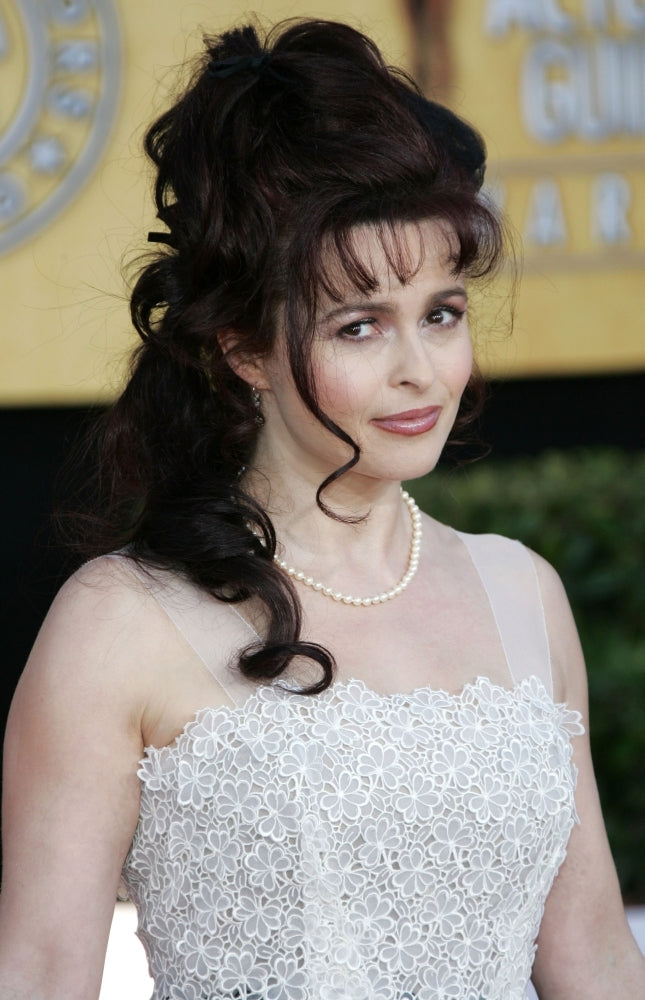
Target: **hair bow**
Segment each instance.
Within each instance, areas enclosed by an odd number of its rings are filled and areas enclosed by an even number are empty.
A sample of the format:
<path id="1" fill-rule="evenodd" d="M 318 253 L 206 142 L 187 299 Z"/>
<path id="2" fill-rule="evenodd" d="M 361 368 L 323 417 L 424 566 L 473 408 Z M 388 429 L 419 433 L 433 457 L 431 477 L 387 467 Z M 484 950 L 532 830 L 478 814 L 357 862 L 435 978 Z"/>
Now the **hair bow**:
<path id="1" fill-rule="evenodd" d="M 225 59 L 211 59 L 206 70 L 206 75 L 212 79 L 223 79 L 242 72 L 252 72 L 259 78 L 268 75 L 281 82 L 288 84 L 294 81 L 274 68 L 272 55 L 269 51 L 257 56 L 232 56 Z"/>
<path id="2" fill-rule="evenodd" d="M 260 77 L 270 64 L 270 54 L 266 52 L 258 56 L 233 56 L 222 60 L 211 59 L 207 68 L 207 75 L 212 78 L 225 78 L 238 73 L 247 71 L 251 71 L 255 73 Z"/>

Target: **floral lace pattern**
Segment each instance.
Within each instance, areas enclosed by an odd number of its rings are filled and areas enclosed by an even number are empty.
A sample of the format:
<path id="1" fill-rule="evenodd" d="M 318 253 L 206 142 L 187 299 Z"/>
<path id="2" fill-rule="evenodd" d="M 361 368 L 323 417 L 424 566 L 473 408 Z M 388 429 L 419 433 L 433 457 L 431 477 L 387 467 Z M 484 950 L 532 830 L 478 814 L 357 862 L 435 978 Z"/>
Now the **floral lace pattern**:
<path id="1" fill-rule="evenodd" d="M 147 951 L 158 1000 L 521 1000 L 529 978 L 544 901 L 564 856 L 575 815 L 570 736 L 582 732 L 578 714 L 554 703 L 539 680 L 531 676 L 510 690 L 480 678 L 455 695 L 423 687 L 409 695 L 376 695 L 360 681 L 337 683 L 317 698 L 293 694 L 276 685 L 259 688 L 241 708 L 202 709 L 172 747 L 148 749 L 139 771 L 142 784 L 141 815 L 123 873 L 139 911 L 139 933 Z"/>

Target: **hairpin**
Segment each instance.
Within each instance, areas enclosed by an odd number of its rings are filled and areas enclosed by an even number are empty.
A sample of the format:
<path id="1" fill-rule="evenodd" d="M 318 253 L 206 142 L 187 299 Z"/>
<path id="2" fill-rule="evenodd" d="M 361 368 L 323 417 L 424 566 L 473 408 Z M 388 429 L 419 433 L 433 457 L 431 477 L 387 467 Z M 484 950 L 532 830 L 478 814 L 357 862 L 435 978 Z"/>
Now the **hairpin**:
<path id="1" fill-rule="evenodd" d="M 173 248 L 177 248 L 177 242 L 170 232 L 153 231 L 148 233 L 147 238 L 148 242 L 165 244 Z"/>

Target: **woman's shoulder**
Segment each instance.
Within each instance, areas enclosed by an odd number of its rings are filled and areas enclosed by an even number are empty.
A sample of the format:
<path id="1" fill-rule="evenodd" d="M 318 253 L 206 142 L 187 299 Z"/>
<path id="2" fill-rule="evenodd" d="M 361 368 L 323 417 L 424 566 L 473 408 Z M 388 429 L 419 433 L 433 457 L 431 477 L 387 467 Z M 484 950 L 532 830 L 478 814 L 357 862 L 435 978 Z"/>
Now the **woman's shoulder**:
<path id="1" fill-rule="evenodd" d="M 96 645 L 103 641 L 112 646 L 119 635 L 131 631 L 147 617 L 155 614 L 154 603 L 142 580 L 141 574 L 135 571 L 131 560 L 124 555 L 115 553 L 101 556 L 80 566 L 67 580 L 56 594 L 39 634 L 36 646 L 45 638 L 48 642 L 68 640 Z"/>
<path id="2" fill-rule="evenodd" d="M 172 595 L 176 601 L 189 595 L 198 600 L 213 600 L 179 571 L 137 558 L 126 549 L 101 555 L 81 565 L 65 582 L 54 599 L 48 617 L 71 619 L 100 629 L 105 625 L 109 628 L 126 628 L 132 620 L 140 627 L 149 618 L 159 618 Z"/>
<path id="3" fill-rule="evenodd" d="M 145 572 L 124 554 L 117 553 L 102 556 L 83 565 L 69 577 L 56 595 L 40 630 L 20 682 L 34 684 L 49 692 L 64 692 L 70 697 L 90 686 L 105 696 L 120 699 L 119 691 L 127 692 L 131 704 L 144 704 L 154 683 L 154 665 L 166 659 L 172 647 L 174 628 L 145 584 Z"/>
<path id="4" fill-rule="evenodd" d="M 47 672 L 48 678 L 63 670 L 70 688 L 93 686 L 97 691 L 107 687 L 117 700 L 126 699 L 132 713 L 139 717 L 146 742 L 169 742 L 188 717 L 205 704 L 230 699 L 236 673 L 231 676 L 230 665 L 239 650 L 258 638 L 240 614 L 179 571 L 136 559 L 126 551 L 104 555 L 81 566 L 61 588 L 44 623 L 26 669 Z"/>
<path id="5" fill-rule="evenodd" d="M 585 688 L 586 680 L 583 657 L 575 622 L 565 588 L 557 570 L 549 561 L 517 539 L 493 533 L 471 533 L 455 531 L 454 535 L 467 549 L 481 576 L 489 593 L 498 604 L 505 604 L 512 610 L 514 604 L 523 594 L 529 601 L 533 594 L 537 613 L 542 617 L 547 635 L 555 695 L 558 700 L 570 700 L 570 692 L 575 689 L 577 698 Z"/>
<path id="6" fill-rule="evenodd" d="M 523 594 L 527 600 L 539 601 L 539 584 L 543 575 L 548 586 L 548 564 L 538 573 L 539 557 L 517 539 L 495 533 L 478 533 L 462 531 L 429 518 L 427 522 L 429 545 L 436 559 L 440 558 L 452 575 L 464 581 L 472 578 L 473 567 L 493 604 L 513 602 L 514 595 Z"/>
<path id="7" fill-rule="evenodd" d="M 472 557 L 483 566 L 487 564 L 500 573 L 506 571 L 511 574 L 529 570 L 537 579 L 541 591 L 551 603 L 566 601 L 566 594 L 558 572 L 546 559 L 519 539 L 496 533 L 475 533 L 449 528 L 448 530 L 466 547 Z"/>
<path id="8" fill-rule="evenodd" d="M 141 588 L 137 581 L 137 577 L 130 567 L 131 560 L 123 553 L 114 552 L 102 555 L 83 563 L 69 575 L 56 594 L 52 603 L 50 611 L 57 611 L 61 606 L 66 609 L 75 607 L 79 602 L 91 605 L 94 601 L 109 596 L 113 600 L 140 592 Z"/>
<path id="9" fill-rule="evenodd" d="M 564 584 L 555 567 L 537 552 L 527 548 L 533 562 L 538 580 L 551 656 L 554 690 L 557 700 L 569 703 L 585 713 L 587 698 L 587 679 L 583 653 L 573 613 Z"/>
<path id="10" fill-rule="evenodd" d="M 127 548 L 98 556 L 80 565 L 67 579 L 55 597 L 52 607 L 56 606 L 57 602 L 78 601 L 84 597 L 91 602 L 93 594 L 97 599 L 108 597 L 112 600 L 131 600 L 136 597 L 144 597 L 150 593 L 152 581 L 165 575 L 169 577 L 175 575 L 169 570 L 160 570 L 137 558 Z"/>
<path id="11" fill-rule="evenodd" d="M 535 589 L 547 636 L 554 695 L 557 701 L 572 703 L 578 706 L 586 704 L 586 674 L 583 654 L 573 614 L 564 584 L 556 568 L 544 557 L 518 540 L 492 534 L 468 537 L 481 540 L 502 574 L 506 573 L 511 594 L 513 586 L 522 587 L 530 586 L 530 577 L 535 580 Z"/>
<path id="12" fill-rule="evenodd" d="M 480 571 L 501 576 L 513 576 L 519 573 L 535 572 L 535 554 L 518 539 L 496 533 L 488 532 L 484 533 L 468 532 L 445 526 L 448 540 L 456 548 L 464 547 L 471 559 Z"/>

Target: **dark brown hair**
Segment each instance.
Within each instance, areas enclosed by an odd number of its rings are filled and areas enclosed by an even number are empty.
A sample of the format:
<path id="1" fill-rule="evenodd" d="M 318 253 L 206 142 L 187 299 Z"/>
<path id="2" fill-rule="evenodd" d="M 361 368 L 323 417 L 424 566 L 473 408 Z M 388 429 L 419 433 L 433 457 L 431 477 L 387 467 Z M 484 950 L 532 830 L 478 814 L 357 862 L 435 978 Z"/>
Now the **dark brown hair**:
<path id="1" fill-rule="evenodd" d="M 319 485 L 318 501 L 324 510 L 323 488 L 358 462 L 359 448 L 319 407 L 309 358 L 319 291 L 338 296 L 338 272 L 363 292 L 376 287 L 370 267 L 353 253 L 352 233 L 357 225 L 374 225 L 392 270 L 405 282 L 413 270 L 401 242 L 400 223 L 434 218 L 447 226 L 454 270 L 477 278 L 492 273 L 500 260 L 503 242 L 499 219 L 480 194 L 486 151 L 477 133 L 450 111 L 423 98 L 406 74 L 386 66 L 373 42 L 347 25 L 324 21 L 292 21 L 276 26 L 263 40 L 251 25 L 210 38 L 186 92 L 149 129 L 144 146 L 156 169 L 155 202 L 164 231 L 150 236 L 161 245 L 144 263 L 132 293 L 131 314 L 141 340 L 126 389 L 105 418 L 101 444 L 102 548 L 128 544 L 133 556 L 181 571 L 223 601 L 260 598 L 267 612 L 266 641 L 241 653 L 240 667 L 249 677 L 279 676 L 295 653 L 310 657 L 322 666 L 322 678 L 306 690 L 316 692 L 330 684 L 333 662 L 327 650 L 300 641 L 300 604 L 291 584 L 274 564 L 275 538 L 269 517 L 240 487 L 240 470 L 252 462 L 258 426 L 249 386 L 236 375 L 218 342 L 218 334 L 235 330 L 236 349 L 252 357 L 271 351 L 280 306 L 294 381 L 305 403 L 325 427 L 348 444 L 348 462 Z M 459 417 L 460 424 L 470 419 L 468 408 Z M 333 249 L 334 273 L 326 264 Z"/>

